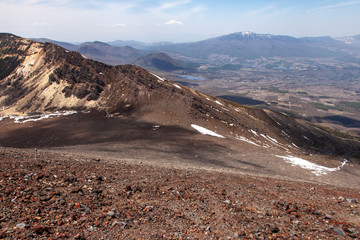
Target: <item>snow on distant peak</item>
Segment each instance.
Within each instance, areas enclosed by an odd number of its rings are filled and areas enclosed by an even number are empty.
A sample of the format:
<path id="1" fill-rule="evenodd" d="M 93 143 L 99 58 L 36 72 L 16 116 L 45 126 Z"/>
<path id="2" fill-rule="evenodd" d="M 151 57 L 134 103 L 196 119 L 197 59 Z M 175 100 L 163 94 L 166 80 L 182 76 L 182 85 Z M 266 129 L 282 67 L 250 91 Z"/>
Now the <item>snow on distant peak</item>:
<path id="1" fill-rule="evenodd" d="M 253 34 L 253 33 L 249 31 L 244 31 L 246 32 L 241 32 L 242 37 L 243 36 L 247 36 Z"/>
<path id="2" fill-rule="evenodd" d="M 302 168 L 310 170 L 313 173 L 317 176 L 325 175 L 329 173 L 330 172 L 332 172 L 340 170 L 348 161 L 345 159 L 339 167 L 333 168 L 325 167 L 311 162 L 297 157 L 291 156 L 283 156 L 275 155 L 280 158 L 281 158 L 287 162 L 290 163 L 294 166 L 298 166 Z"/>
<path id="3" fill-rule="evenodd" d="M 224 138 L 224 136 L 218 134 L 212 131 L 200 126 L 193 124 L 191 124 L 191 127 L 198 131 L 200 133 L 204 135 L 208 135 L 220 138 Z"/>

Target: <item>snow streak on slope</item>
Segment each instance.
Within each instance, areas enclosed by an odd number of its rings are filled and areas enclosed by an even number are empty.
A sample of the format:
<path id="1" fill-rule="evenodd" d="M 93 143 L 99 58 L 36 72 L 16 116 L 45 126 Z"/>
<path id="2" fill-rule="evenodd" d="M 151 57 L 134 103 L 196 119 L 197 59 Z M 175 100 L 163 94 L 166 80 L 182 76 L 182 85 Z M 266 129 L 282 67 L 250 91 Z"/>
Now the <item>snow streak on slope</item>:
<path id="1" fill-rule="evenodd" d="M 275 155 L 278 157 L 283 159 L 287 162 L 290 163 L 295 166 L 299 166 L 302 168 L 310 170 L 317 176 L 326 175 L 327 173 L 340 170 L 347 162 L 346 158 L 339 167 L 333 168 L 331 168 L 322 166 L 297 157 L 291 156 L 283 156 Z"/>
<path id="2" fill-rule="evenodd" d="M 208 135 L 217 137 L 221 138 L 225 138 L 223 136 L 216 133 L 203 127 L 193 124 L 191 124 L 191 127 L 198 131 L 200 133 L 204 135 Z"/>
<path id="3" fill-rule="evenodd" d="M 17 123 L 22 123 L 39 121 L 41 120 L 59 116 L 65 116 L 72 115 L 77 113 L 77 111 L 61 111 L 63 112 L 55 111 L 57 112 L 46 114 L 35 115 L 27 116 L 8 116 L 0 117 L 0 121 L 1 121 L 7 118 L 14 119 L 14 122 Z"/>
<path id="4" fill-rule="evenodd" d="M 155 74 L 150 72 L 151 74 L 157 78 L 162 81 L 165 81 L 165 79 Z"/>

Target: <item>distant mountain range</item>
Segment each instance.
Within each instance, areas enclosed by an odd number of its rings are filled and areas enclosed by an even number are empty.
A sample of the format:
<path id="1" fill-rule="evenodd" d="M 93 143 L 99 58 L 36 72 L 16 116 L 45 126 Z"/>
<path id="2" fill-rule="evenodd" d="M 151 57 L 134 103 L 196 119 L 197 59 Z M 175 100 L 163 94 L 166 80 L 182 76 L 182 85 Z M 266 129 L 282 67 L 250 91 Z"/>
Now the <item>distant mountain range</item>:
<path id="1" fill-rule="evenodd" d="M 340 38 L 322 37 L 311 37 L 297 38 L 288 36 L 264 34 L 260 34 L 249 32 L 238 32 L 201 41 L 185 43 L 171 43 L 167 42 L 151 43 L 146 43 L 135 41 L 125 41 L 119 40 L 107 43 L 101 42 L 86 42 L 78 45 L 46 39 L 32 39 L 41 42 L 51 42 L 72 51 L 77 51 L 89 58 L 113 65 L 122 64 L 136 64 L 142 67 L 167 71 L 183 69 L 192 70 L 199 66 L 190 62 L 191 60 L 198 63 L 205 62 L 210 62 L 216 64 L 238 63 L 244 60 L 249 60 L 259 58 L 284 57 L 305 57 L 312 58 L 335 57 L 345 57 L 349 56 L 353 57 L 354 53 L 360 56 L 360 35 Z"/>
<path id="2" fill-rule="evenodd" d="M 50 39 L 41 38 L 32 40 L 43 43 L 48 42 L 58 45 L 71 51 L 76 51 L 88 58 L 108 64 L 113 65 L 131 64 L 140 66 L 152 70 L 169 71 L 191 69 L 198 67 L 198 65 L 193 63 L 174 59 L 166 54 L 155 50 L 155 51 L 141 49 L 137 49 L 131 46 L 120 44 L 128 41 L 118 41 L 112 42 L 118 46 L 116 46 L 106 43 L 97 41 L 93 42 L 87 42 L 76 45 L 64 42 L 55 41 Z M 140 42 L 130 41 L 127 43 L 132 43 L 136 45 L 141 45 Z"/>
<path id="3" fill-rule="evenodd" d="M 345 42 L 347 44 L 354 46 L 360 47 L 360 35 L 354 35 L 356 36 L 351 36 L 339 38 L 336 39 L 343 42 Z"/>
<path id="4" fill-rule="evenodd" d="M 267 34 L 259 34 L 248 32 L 240 32 L 209 39 L 202 41 L 191 43 L 186 43 L 166 45 L 153 47 L 153 49 L 160 51 L 175 53 L 190 57 L 204 59 L 210 59 L 216 55 L 220 55 L 242 59 L 252 59 L 264 57 L 311 57 L 309 58 L 325 57 L 342 56 L 347 54 L 350 50 L 350 48 L 355 48 L 356 44 L 347 44 L 342 41 L 327 37 L 320 37 L 296 38 L 288 36 L 273 35 Z"/>

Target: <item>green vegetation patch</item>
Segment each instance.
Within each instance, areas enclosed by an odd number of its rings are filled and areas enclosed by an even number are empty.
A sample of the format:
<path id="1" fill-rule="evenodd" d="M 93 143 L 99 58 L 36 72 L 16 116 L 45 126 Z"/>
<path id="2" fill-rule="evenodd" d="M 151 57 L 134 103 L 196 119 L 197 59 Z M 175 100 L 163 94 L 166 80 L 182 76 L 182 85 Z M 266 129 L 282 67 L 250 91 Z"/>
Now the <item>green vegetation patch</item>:
<path id="1" fill-rule="evenodd" d="M 339 131 L 328 127 L 323 125 L 317 124 L 317 127 L 325 131 L 334 136 L 339 137 L 344 139 L 348 139 L 353 140 L 360 141 L 360 137 L 356 136 L 353 135 L 348 133 Z"/>
<path id="2" fill-rule="evenodd" d="M 356 109 L 354 110 L 360 111 L 360 102 L 354 102 L 343 101 L 339 102 L 339 103 L 344 105 L 349 108 Z"/>
<path id="3" fill-rule="evenodd" d="M 315 108 L 324 110 L 328 111 L 330 109 L 336 109 L 335 107 L 331 106 L 318 102 L 310 102 L 311 105 Z"/>
<path id="4" fill-rule="evenodd" d="M 308 95 L 308 93 L 304 91 L 297 91 L 298 94 L 307 95 Z"/>
<path id="5" fill-rule="evenodd" d="M 227 100 L 243 105 L 269 105 L 266 102 L 254 99 L 247 97 L 242 96 L 226 95 L 220 95 L 222 96 L 217 96 L 226 100 Z"/>
<path id="6" fill-rule="evenodd" d="M 267 90 L 271 92 L 282 93 L 289 93 L 289 91 L 280 89 L 276 87 L 271 87 Z"/>

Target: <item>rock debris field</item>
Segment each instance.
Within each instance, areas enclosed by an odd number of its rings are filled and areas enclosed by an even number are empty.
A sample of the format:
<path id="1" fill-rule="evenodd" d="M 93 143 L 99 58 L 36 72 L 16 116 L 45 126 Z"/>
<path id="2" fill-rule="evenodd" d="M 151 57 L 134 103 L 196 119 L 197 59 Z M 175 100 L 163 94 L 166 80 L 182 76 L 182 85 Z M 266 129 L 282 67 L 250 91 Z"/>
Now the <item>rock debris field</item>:
<path id="1" fill-rule="evenodd" d="M 360 194 L 358 189 L 342 188 L 296 181 L 289 181 L 199 170 L 181 170 L 127 162 L 85 157 L 47 151 L 5 148 L 0 148 L 0 239 L 192 239 L 360 239 Z"/>

